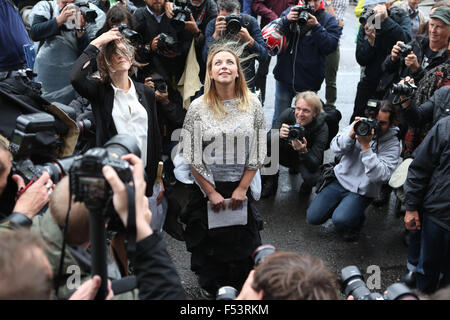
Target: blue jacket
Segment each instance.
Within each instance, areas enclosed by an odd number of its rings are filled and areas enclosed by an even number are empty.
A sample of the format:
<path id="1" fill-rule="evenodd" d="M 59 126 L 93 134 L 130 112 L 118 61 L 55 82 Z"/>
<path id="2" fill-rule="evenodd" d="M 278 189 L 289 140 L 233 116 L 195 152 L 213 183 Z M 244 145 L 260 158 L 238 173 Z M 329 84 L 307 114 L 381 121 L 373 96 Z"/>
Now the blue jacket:
<path id="1" fill-rule="evenodd" d="M 21 18 L 15 9 L 10 4 L 7 0 L 0 0 L 0 71 L 7 71 L 21 68 L 25 60 L 23 45 L 31 43 L 24 25 Z"/>
<path id="2" fill-rule="evenodd" d="M 256 19 L 250 15 L 246 15 L 246 17 L 250 23 L 247 29 L 250 35 L 254 40 L 254 44 L 252 48 L 246 47 L 243 54 L 243 58 L 251 54 L 257 54 L 257 59 L 262 62 L 268 58 L 268 52 L 258 23 Z M 203 58 L 206 63 L 207 60 L 208 52 L 210 47 L 217 42 L 213 36 L 215 28 L 216 19 L 212 19 L 208 24 L 206 28 L 205 35 L 205 45 L 203 51 Z M 242 65 L 249 89 L 254 87 L 254 80 L 256 72 L 255 69 L 255 57 L 241 64 Z M 232 37 L 229 39 L 237 39 Z M 241 16 L 243 15 L 241 12 Z"/>
<path id="3" fill-rule="evenodd" d="M 333 52 L 337 49 L 339 39 L 342 32 L 342 28 L 338 26 L 335 18 L 331 15 L 321 10 L 316 11 L 315 16 L 319 16 L 318 21 L 319 23 L 303 36 L 297 31 L 293 31 L 294 24 L 287 20 L 286 15 L 290 12 L 291 6 L 282 13 L 282 30 L 287 37 L 289 44 L 285 51 L 278 55 L 277 62 L 273 72 L 276 80 L 288 85 L 292 87 L 292 81 L 297 92 L 309 90 L 316 91 L 320 90 L 321 85 L 324 79 L 325 75 L 326 56 Z"/>

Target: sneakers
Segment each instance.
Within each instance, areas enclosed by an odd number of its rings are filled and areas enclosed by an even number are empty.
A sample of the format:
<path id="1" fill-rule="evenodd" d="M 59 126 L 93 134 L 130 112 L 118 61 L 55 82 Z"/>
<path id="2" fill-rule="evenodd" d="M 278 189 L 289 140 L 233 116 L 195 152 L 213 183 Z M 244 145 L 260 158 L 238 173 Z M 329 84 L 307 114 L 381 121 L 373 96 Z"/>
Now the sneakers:
<path id="1" fill-rule="evenodd" d="M 416 286 L 416 279 L 415 272 L 413 271 L 407 270 L 405 274 L 400 278 L 400 281 L 404 283 L 410 288 L 415 288 Z"/>

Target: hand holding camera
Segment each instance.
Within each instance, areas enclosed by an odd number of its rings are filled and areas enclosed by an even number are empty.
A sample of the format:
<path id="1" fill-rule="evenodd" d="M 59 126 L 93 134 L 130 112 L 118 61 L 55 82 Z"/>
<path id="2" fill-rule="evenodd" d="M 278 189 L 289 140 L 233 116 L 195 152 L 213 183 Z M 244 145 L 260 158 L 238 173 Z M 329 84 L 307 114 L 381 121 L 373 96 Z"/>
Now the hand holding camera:
<path id="1" fill-rule="evenodd" d="M 142 159 L 133 154 L 128 154 L 121 157 L 130 163 L 133 176 L 135 190 L 136 222 L 136 242 L 137 242 L 151 235 L 153 231 L 150 226 L 151 216 L 151 212 L 148 207 L 148 200 L 145 195 L 146 183 L 144 179 L 144 172 Z M 128 212 L 128 197 L 125 185 L 114 169 L 109 166 L 104 166 L 102 171 L 105 178 L 108 182 L 113 192 L 113 204 L 116 211 L 125 227 L 127 226 Z"/>
<path id="2" fill-rule="evenodd" d="M 213 34 L 213 38 L 216 40 L 219 40 L 224 32 L 226 31 L 227 23 L 224 16 L 218 16 L 216 20 L 215 26 L 215 30 Z"/>
<path id="3" fill-rule="evenodd" d="M 297 6 L 293 6 L 289 12 L 286 16 L 287 20 L 292 22 L 297 21 L 299 17 L 299 13 L 300 13 L 296 7 Z"/>
<path id="4" fill-rule="evenodd" d="M 76 11 L 75 6 L 66 5 L 61 11 L 59 15 L 56 17 L 56 21 L 58 25 L 59 26 L 63 25 L 67 20 L 75 15 Z"/>

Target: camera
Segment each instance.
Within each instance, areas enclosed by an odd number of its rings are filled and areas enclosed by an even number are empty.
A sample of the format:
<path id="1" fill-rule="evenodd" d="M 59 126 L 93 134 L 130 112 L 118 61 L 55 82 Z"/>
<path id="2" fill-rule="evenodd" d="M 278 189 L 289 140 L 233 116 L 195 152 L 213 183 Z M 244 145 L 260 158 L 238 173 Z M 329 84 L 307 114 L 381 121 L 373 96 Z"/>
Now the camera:
<path id="1" fill-rule="evenodd" d="M 137 144 L 136 138 L 125 134 L 118 134 L 105 143 L 104 148 L 93 148 L 87 151 L 85 154 L 74 157 L 72 166 L 69 171 L 71 192 L 75 197 L 75 201 L 86 202 L 99 202 L 104 204 L 113 193 L 103 176 L 102 170 L 103 166 L 108 165 L 112 167 L 117 173 L 121 180 L 125 183 L 131 182 L 132 178 L 132 174 L 129 163 L 120 157 L 130 153 L 140 156 L 140 150 Z"/>
<path id="2" fill-rule="evenodd" d="M 365 25 L 372 15 L 374 14 L 373 9 L 365 8 L 361 14 L 359 21 L 361 25 Z"/>
<path id="3" fill-rule="evenodd" d="M 224 286 L 220 288 L 219 288 L 216 295 L 216 300 L 233 300 L 237 298 L 238 292 L 234 287 L 228 286 Z"/>
<path id="4" fill-rule="evenodd" d="M 356 134 L 357 135 L 361 137 L 370 136 L 373 128 L 375 131 L 375 135 L 378 133 L 379 129 L 379 124 L 377 120 L 372 118 L 361 118 L 354 126 L 354 130 Z"/>
<path id="5" fill-rule="evenodd" d="M 311 14 L 313 15 L 315 11 L 313 7 L 306 3 L 305 4 L 296 6 L 292 9 L 299 13 L 299 16 L 297 20 L 297 23 L 301 26 L 305 25 L 306 23 L 309 19 L 309 14 Z"/>
<path id="6" fill-rule="evenodd" d="M 250 24 L 250 19 L 247 15 L 243 14 L 241 15 L 234 13 L 229 14 L 231 15 L 225 16 L 226 28 L 226 30 L 227 34 L 234 35 L 238 34 L 240 31 L 242 27 L 248 28 Z"/>
<path id="7" fill-rule="evenodd" d="M 364 279 L 359 269 L 355 266 L 347 266 L 341 270 L 340 280 L 341 286 L 341 290 L 347 297 L 351 295 L 357 300 L 385 300 L 381 294 L 375 292 L 373 293 L 368 289 L 364 281 Z"/>
<path id="8" fill-rule="evenodd" d="M 87 23 L 95 23 L 95 19 L 97 18 L 97 12 L 89 7 L 89 2 L 87 1 L 79 1 L 74 3 L 76 4 L 74 5 L 78 6 L 83 17 Z"/>
<path id="9" fill-rule="evenodd" d="M 359 269 L 355 266 L 347 266 L 341 270 L 340 278 L 339 279 L 341 286 L 341 290 L 347 297 L 351 295 L 357 300 L 420 300 L 404 283 L 395 283 L 391 285 L 386 289 L 386 293 L 383 295 L 379 293 L 370 291 L 365 284 L 364 279 Z"/>
<path id="10" fill-rule="evenodd" d="M 162 93 L 166 93 L 168 89 L 167 83 L 166 82 L 162 76 L 158 74 L 152 74 L 151 76 L 151 80 L 154 84 L 154 89 Z"/>
<path id="11" fill-rule="evenodd" d="M 290 142 L 294 140 L 298 140 L 302 141 L 305 136 L 305 131 L 304 127 L 297 123 L 293 125 L 290 125 L 289 127 L 289 131 L 287 139 L 289 143 Z"/>
<path id="12" fill-rule="evenodd" d="M 417 88 L 417 87 L 415 84 L 407 82 L 408 83 L 402 84 L 393 84 L 392 89 L 392 93 L 401 96 L 412 96 L 415 92 Z"/>
<path id="13" fill-rule="evenodd" d="M 255 250 L 252 254 L 252 258 L 254 262 L 254 265 L 255 267 L 261 264 L 265 259 L 268 256 L 276 251 L 276 248 L 272 245 L 262 245 L 258 247 Z"/>
<path id="14" fill-rule="evenodd" d="M 140 34 L 130 28 L 129 27 L 127 24 L 122 22 L 117 27 L 119 32 L 132 43 L 134 44 L 140 41 L 142 39 L 141 38 Z"/>
<path id="15" fill-rule="evenodd" d="M 400 56 L 404 58 L 406 58 L 411 52 L 413 50 L 412 45 L 408 44 L 399 44 L 399 46 L 401 49 L 399 53 Z"/>
<path id="16" fill-rule="evenodd" d="M 180 6 L 174 5 L 173 8 L 173 17 L 171 20 L 171 24 L 174 29 L 178 32 L 183 30 L 185 26 L 185 22 L 190 20 L 190 18 L 191 10 L 188 8 L 186 3 L 182 3 L 179 1 L 177 2 L 181 5 Z"/>
<path id="17" fill-rule="evenodd" d="M 177 51 L 178 47 L 178 43 L 172 36 L 168 35 L 165 33 L 161 33 L 157 43 L 158 53 L 162 54 L 170 51 L 175 53 Z"/>

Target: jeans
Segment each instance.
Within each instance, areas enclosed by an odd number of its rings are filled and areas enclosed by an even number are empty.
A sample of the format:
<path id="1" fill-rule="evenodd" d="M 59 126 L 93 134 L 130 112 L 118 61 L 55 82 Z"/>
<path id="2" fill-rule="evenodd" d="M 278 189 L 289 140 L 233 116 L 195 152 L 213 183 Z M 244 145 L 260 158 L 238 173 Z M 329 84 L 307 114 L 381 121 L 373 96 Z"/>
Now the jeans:
<path id="1" fill-rule="evenodd" d="M 443 228 L 437 224 L 424 213 L 421 228 L 421 244 L 419 262 L 416 269 L 417 289 L 422 292 L 428 294 L 433 292 L 450 284 L 450 231 Z M 439 282 L 440 274 L 443 273 L 443 278 Z"/>
<path id="2" fill-rule="evenodd" d="M 307 221 L 309 224 L 318 225 L 325 223 L 330 218 L 338 231 L 355 231 L 361 228 L 365 220 L 365 216 L 364 212 L 371 202 L 372 198 L 366 197 L 349 191 L 342 187 L 340 183 L 336 180 L 323 189 L 314 199 L 307 210 Z"/>
<path id="3" fill-rule="evenodd" d="M 275 103 L 274 104 L 274 113 L 272 121 L 272 126 L 274 125 L 279 115 L 286 109 L 292 106 L 292 99 L 295 97 L 296 93 L 292 86 L 286 84 L 279 81 L 276 81 Z"/>

